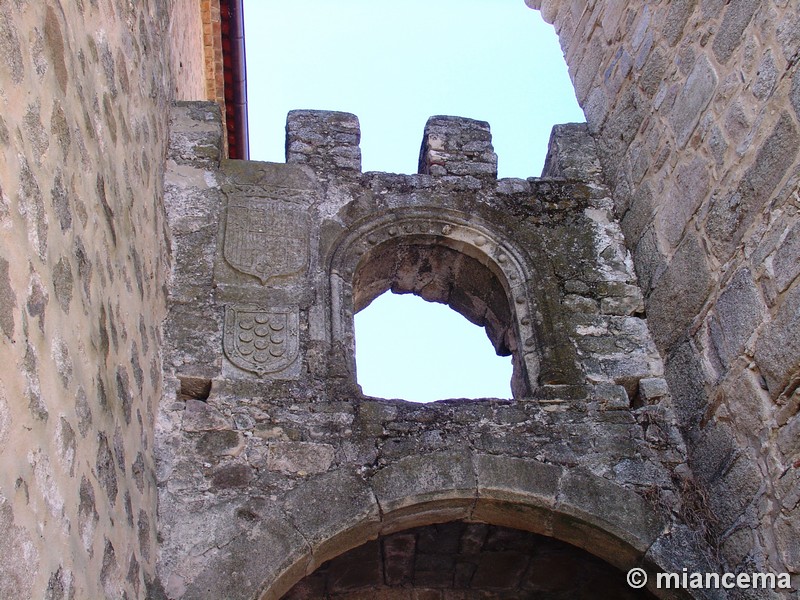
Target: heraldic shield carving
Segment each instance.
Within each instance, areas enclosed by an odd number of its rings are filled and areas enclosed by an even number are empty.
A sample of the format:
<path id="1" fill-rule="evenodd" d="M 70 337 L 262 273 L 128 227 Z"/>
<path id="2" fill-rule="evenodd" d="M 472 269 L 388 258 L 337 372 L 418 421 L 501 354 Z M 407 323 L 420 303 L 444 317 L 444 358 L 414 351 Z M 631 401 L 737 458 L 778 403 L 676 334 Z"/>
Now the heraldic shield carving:
<path id="1" fill-rule="evenodd" d="M 280 200 L 232 197 L 228 204 L 224 245 L 224 257 L 231 266 L 239 271 L 257 277 L 263 285 L 272 277 L 290 275 L 304 271 L 307 267 L 310 223 L 307 207 Z"/>
<path id="2" fill-rule="evenodd" d="M 223 350 L 228 359 L 239 368 L 261 375 L 278 372 L 291 365 L 298 356 L 298 313 L 296 309 L 267 309 L 255 306 L 226 306 L 225 325 L 223 340 Z"/>

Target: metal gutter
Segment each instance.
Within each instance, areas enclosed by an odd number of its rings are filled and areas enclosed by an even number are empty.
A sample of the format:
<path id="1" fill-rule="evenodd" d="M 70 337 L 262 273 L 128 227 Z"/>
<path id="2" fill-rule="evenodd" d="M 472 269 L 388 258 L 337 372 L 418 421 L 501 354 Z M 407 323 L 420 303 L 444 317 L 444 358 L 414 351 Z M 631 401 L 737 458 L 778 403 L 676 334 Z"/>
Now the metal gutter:
<path id="1" fill-rule="evenodd" d="M 222 44 L 224 70 L 225 104 L 229 154 L 229 158 L 248 160 L 249 156 L 249 139 L 247 105 L 247 92 L 244 29 L 243 0 L 221 0 Z"/>

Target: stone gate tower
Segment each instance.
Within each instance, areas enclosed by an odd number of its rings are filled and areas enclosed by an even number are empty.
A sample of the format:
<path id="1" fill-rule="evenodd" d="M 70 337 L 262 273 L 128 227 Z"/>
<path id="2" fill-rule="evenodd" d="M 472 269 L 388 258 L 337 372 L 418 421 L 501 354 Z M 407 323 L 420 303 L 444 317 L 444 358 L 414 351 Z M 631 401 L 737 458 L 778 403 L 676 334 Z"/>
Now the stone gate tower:
<path id="1" fill-rule="evenodd" d="M 792 590 L 686 590 L 690 597 L 796 597 L 800 570 L 800 224 L 800 4 L 794 0 L 525 1 L 555 27 L 587 124 L 556 127 L 541 178 L 498 180 L 487 124 L 437 116 L 425 128 L 418 174 L 361 173 L 356 117 L 340 113 L 296 112 L 288 116 L 286 165 L 227 160 L 242 156 L 241 0 L 0 1 L 0 432 L 0 598 L 147 598 L 515 598 L 571 596 L 586 588 L 632 598 L 622 578 L 630 566 L 669 571 L 788 573 Z M 497 352 L 514 357 L 513 398 L 417 405 L 361 395 L 353 364 L 353 314 L 387 289 L 445 303 L 485 329 Z"/>
<path id="2" fill-rule="evenodd" d="M 448 592 L 476 597 L 522 597 L 551 585 L 544 572 L 510 579 L 499 590 L 479 572 L 498 556 L 481 541 L 490 525 L 518 538 L 537 533 L 541 553 L 555 552 L 547 537 L 574 545 L 575 577 L 595 563 L 579 547 L 606 561 L 598 570 L 622 596 L 631 593 L 615 570 L 641 565 L 660 570 L 680 570 L 679 558 L 703 565 L 705 541 L 680 490 L 692 485 L 684 446 L 676 425 L 661 361 L 647 329 L 642 298 L 589 133 L 582 124 L 555 128 L 543 178 L 498 180 L 488 123 L 452 117 L 431 117 L 426 127 L 416 176 L 360 172 L 359 123 L 352 114 L 296 110 L 287 117 L 287 164 L 222 160 L 219 114 L 211 104 L 184 103 L 173 109 L 165 198 L 175 260 L 165 331 L 167 391 L 160 415 L 156 446 L 160 495 L 161 581 L 169 598 L 276 598 L 323 564 L 332 574 L 301 582 L 292 597 L 338 597 L 370 591 L 399 598 Z M 364 397 L 356 384 L 352 316 L 386 289 L 444 303 L 485 329 L 498 353 L 512 355 L 514 398 L 415 405 L 402 401 Z M 445 568 L 432 588 L 418 564 L 426 550 L 418 536 L 453 533 L 453 522 L 461 535 L 478 536 L 472 559 L 450 557 L 463 572 L 457 579 Z M 327 562 L 353 548 L 378 570 L 342 579 Z M 405 553 L 394 557 L 387 549 L 407 531 Z"/>

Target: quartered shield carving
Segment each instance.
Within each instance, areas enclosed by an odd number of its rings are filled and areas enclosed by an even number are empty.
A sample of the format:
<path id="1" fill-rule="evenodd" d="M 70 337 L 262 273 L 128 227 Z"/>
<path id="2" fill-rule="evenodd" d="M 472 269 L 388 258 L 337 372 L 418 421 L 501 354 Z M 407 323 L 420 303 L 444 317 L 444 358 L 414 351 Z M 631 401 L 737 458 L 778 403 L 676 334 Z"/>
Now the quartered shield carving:
<path id="1" fill-rule="evenodd" d="M 226 306 L 225 327 L 223 339 L 223 349 L 226 356 L 232 363 L 241 369 L 262 375 L 281 371 L 292 364 L 298 355 L 298 309 L 267 309 L 255 306 Z"/>
<path id="2" fill-rule="evenodd" d="M 223 253 L 226 260 L 232 267 L 244 273 L 255 276 L 264 284 L 273 277 L 290 275 L 305 271 L 308 261 L 310 219 L 307 206 L 284 201 L 261 198 L 231 197 L 228 205 Z"/>

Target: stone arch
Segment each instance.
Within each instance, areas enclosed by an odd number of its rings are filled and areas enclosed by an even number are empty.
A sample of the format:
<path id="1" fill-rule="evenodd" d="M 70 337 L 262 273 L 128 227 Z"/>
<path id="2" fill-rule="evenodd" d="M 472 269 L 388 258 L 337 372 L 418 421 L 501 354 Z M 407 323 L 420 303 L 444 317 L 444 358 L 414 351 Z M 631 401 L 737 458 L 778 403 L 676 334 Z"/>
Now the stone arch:
<path id="1" fill-rule="evenodd" d="M 621 600 L 654 600 L 655 596 L 644 590 L 636 590 L 627 585 L 625 573 L 582 549 L 554 538 L 517 529 L 474 521 L 458 520 L 415 527 L 380 536 L 333 558 L 302 579 L 283 596 L 282 600 L 317 600 L 324 597 L 339 600 L 376 597 L 385 600 L 409 600 L 419 598 L 445 598 L 465 600 L 524 600 L 530 598 L 613 598 Z"/>
<path id="2" fill-rule="evenodd" d="M 415 207 L 398 210 L 388 214 L 367 217 L 351 226 L 334 247 L 330 263 L 331 319 L 331 336 L 334 346 L 344 347 L 349 371 L 355 372 L 353 315 L 386 290 L 416 294 L 427 300 L 446 304 L 476 325 L 484 327 L 498 355 L 512 355 L 513 369 L 512 388 L 515 398 L 530 395 L 537 387 L 541 358 L 541 339 L 535 320 L 535 303 L 531 294 L 531 286 L 538 278 L 529 266 L 534 263 L 511 241 L 477 216 L 439 207 Z"/>
<path id="3" fill-rule="evenodd" d="M 663 515 L 634 491 L 580 468 L 569 468 L 525 458 L 479 453 L 466 448 L 402 458 L 369 474 L 341 469 L 310 478 L 275 501 L 249 504 L 236 510 L 236 515 L 248 522 L 246 530 L 217 552 L 217 558 L 193 581 L 183 598 L 225 597 L 235 599 L 278 600 L 301 579 L 327 561 L 378 536 L 421 526 L 460 520 L 510 527 L 547 536 L 577 546 L 623 571 L 639 565 L 651 571 L 678 571 L 695 560 L 693 548 L 668 528 Z M 650 590 L 662 598 L 660 590 Z M 676 555 L 682 564 L 674 564 Z"/>

